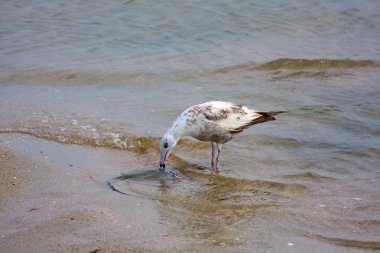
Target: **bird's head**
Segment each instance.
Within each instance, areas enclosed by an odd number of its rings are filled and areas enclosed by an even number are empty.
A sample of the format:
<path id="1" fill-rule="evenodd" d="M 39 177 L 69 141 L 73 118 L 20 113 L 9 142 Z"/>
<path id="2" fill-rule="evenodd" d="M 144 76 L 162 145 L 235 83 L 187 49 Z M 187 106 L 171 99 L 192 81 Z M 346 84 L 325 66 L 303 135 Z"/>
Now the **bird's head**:
<path id="1" fill-rule="evenodd" d="M 165 168 L 165 162 L 169 155 L 171 153 L 175 146 L 177 142 L 173 136 L 174 135 L 166 134 L 162 137 L 162 138 L 160 142 L 160 170 L 164 170 Z"/>

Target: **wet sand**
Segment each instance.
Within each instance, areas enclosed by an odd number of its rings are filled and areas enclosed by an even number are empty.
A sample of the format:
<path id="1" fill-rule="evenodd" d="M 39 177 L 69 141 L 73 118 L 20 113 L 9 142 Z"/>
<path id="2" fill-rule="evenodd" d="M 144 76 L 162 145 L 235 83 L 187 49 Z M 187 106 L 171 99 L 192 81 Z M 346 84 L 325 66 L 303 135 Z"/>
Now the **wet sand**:
<path id="1" fill-rule="evenodd" d="M 58 252 L 162 252 L 181 251 L 179 247 L 181 243 L 176 242 L 176 235 L 167 234 L 158 227 L 154 227 L 156 216 L 150 202 L 142 199 L 130 198 L 113 192 L 106 187 L 105 180 L 113 176 L 128 172 L 125 165 L 130 165 L 135 163 L 133 155 L 124 152 L 110 151 L 99 148 L 90 148 L 71 145 L 64 145 L 27 136 L 17 135 L 2 135 L 0 139 L 0 202 L 1 206 L 0 219 L 0 252 Z M 174 243 L 178 246 L 173 247 Z"/>

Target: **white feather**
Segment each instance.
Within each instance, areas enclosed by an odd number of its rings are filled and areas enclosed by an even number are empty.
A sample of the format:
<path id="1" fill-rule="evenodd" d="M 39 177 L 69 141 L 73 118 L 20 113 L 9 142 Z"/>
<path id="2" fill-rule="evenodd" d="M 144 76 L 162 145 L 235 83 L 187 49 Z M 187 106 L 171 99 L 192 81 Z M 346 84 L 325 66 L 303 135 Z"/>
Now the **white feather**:
<path id="1" fill-rule="evenodd" d="M 204 107 L 211 106 L 211 110 L 213 114 L 218 115 L 224 110 L 229 111 L 226 118 L 219 119 L 213 121 L 223 128 L 230 130 L 233 130 L 248 124 L 253 120 L 261 116 L 260 114 L 256 113 L 256 111 L 248 108 L 244 106 L 241 107 L 241 109 L 244 113 L 239 112 L 235 112 L 231 109 L 238 106 L 234 103 L 226 102 L 216 101 L 212 101 L 199 105 Z"/>

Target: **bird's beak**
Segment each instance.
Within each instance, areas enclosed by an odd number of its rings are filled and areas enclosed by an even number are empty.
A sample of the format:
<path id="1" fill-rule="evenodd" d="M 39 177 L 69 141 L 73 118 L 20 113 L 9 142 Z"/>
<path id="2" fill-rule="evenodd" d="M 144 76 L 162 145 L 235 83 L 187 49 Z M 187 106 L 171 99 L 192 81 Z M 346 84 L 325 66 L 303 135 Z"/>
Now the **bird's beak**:
<path id="1" fill-rule="evenodd" d="M 159 170 L 162 171 L 166 170 L 165 169 L 165 161 L 167 156 L 169 152 L 168 150 L 166 153 L 162 153 L 160 156 L 160 166 Z"/>

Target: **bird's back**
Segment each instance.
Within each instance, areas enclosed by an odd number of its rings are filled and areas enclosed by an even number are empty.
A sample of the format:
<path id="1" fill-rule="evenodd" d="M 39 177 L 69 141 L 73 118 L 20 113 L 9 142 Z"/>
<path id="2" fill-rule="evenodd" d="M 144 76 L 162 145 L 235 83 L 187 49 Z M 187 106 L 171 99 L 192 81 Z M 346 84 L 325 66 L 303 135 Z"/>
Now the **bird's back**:
<path id="1" fill-rule="evenodd" d="M 186 133 L 197 139 L 204 141 L 212 141 L 220 143 L 224 143 L 231 139 L 233 134 L 242 131 L 250 125 L 251 125 L 252 121 L 261 117 L 262 115 L 253 110 L 243 106 L 228 102 L 214 101 L 210 101 L 202 104 L 191 106 L 181 114 L 180 119 L 186 119 Z"/>

